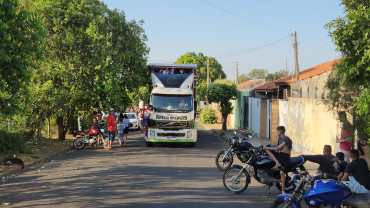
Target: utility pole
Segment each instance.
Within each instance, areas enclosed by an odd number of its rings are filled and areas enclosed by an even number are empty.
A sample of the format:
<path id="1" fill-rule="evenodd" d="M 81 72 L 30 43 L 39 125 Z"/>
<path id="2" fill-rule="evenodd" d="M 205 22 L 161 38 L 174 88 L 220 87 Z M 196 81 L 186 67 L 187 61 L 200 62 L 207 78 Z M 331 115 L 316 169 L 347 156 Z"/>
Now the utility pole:
<path id="1" fill-rule="evenodd" d="M 235 84 L 238 85 L 238 63 L 236 60 L 235 64 L 236 68 L 235 69 L 236 76 L 235 80 Z"/>
<path id="2" fill-rule="evenodd" d="M 209 57 L 207 57 L 207 87 L 208 89 L 208 85 L 210 84 L 209 69 Z"/>
<path id="3" fill-rule="evenodd" d="M 294 31 L 294 45 L 295 61 L 295 74 L 296 82 L 299 81 L 299 71 L 298 56 L 297 38 L 296 31 Z"/>
<path id="4" fill-rule="evenodd" d="M 220 73 L 219 78 L 221 81 L 221 75 Z"/>

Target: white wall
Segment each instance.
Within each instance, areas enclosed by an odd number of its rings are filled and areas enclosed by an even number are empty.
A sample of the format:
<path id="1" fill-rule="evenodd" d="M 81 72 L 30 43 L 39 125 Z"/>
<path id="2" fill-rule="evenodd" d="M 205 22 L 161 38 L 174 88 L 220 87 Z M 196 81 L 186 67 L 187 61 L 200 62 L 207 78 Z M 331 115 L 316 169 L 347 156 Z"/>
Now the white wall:
<path id="1" fill-rule="evenodd" d="M 258 138 L 260 134 L 260 100 L 259 98 L 255 98 L 249 97 L 249 122 L 249 130 L 254 131 L 257 135 Z"/>
<path id="2" fill-rule="evenodd" d="M 287 131 L 286 134 L 293 140 L 293 149 L 304 154 L 322 154 L 323 146 L 327 144 L 332 146 L 334 153 L 339 151 L 339 145 L 335 142 L 335 138 L 340 132 L 340 126 L 334 114 L 323 104 L 318 99 L 290 98 L 288 101 L 279 100 L 279 125 L 285 126 Z"/>

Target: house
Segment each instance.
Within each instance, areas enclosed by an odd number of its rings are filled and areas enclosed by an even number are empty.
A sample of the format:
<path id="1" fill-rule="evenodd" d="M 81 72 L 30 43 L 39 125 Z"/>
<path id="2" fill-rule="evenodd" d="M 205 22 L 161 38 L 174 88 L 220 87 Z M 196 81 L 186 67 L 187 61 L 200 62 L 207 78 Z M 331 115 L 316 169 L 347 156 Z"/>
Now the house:
<path id="1" fill-rule="evenodd" d="M 236 99 L 232 101 L 234 109 L 233 110 L 232 114 L 229 115 L 228 122 L 228 126 L 229 126 L 235 129 L 242 129 L 247 127 L 248 125 L 248 99 L 250 91 L 254 89 L 255 87 L 263 84 L 267 82 L 263 79 L 257 79 L 255 80 L 251 80 L 241 83 L 237 85 L 238 93 Z"/>
<path id="2" fill-rule="evenodd" d="M 338 146 L 335 142 L 335 137 L 340 130 L 340 126 L 334 114 L 321 101 L 321 96 L 324 91 L 324 87 L 331 70 L 335 68 L 340 59 L 336 59 L 310 68 L 299 72 L 299 80 L 296 81 L 294 74 L 276 80 L 257 87 L 252 91 L 249 100 L 249 127 L 252 131 L 256 132 L 259 138 L 271 138 L 272 143 L 277 143 L 276 127 L 283 124 L 287 130 L 287 135 L 293 139 L 293 147 L 297 150 L 304 153 L 322 153 L 322 147 L 326 144 L 332 145 L 335 151 L 339 150 Z"/>

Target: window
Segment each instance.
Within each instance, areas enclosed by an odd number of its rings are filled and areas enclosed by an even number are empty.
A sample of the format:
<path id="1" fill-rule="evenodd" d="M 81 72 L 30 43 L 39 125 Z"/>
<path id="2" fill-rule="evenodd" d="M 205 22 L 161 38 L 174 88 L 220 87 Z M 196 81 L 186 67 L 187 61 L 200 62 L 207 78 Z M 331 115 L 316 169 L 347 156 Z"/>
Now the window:
<path id="1" fill-rule="evenodd" d="M 193 110 L 193 100 L 192 95 L 165 95 L 153 94 L 152 97 L 151 101 L 155 111 L 160 112 L 189 112 Z"/>
<path id="2" fill-rule="evenodd" d="M 299 97 L 302 98 L 302 88 L 300 88 L 299 91 Z"/>
<path id="3" fill-rule="evenodd" d="M 307 98 L 311 97 L 309 95 L 309 87 L 307 87 Z"/>
<path id="4" fill-rule="evenodd" d="M 315 99 L 318 99 L 318 89 L 319 88 L 315 87 L 314 96 Z"/>

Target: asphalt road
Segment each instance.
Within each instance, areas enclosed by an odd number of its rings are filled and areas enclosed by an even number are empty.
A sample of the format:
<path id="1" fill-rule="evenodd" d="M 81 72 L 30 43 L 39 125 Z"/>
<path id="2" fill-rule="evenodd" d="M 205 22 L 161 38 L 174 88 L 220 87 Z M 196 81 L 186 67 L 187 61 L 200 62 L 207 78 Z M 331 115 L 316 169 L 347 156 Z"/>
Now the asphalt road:
<path id="1" fill-rule="evenodd" d="M 242 207 L 258 207 L 265 208 L 269 206 L 279 192 L 276 188 L 271 188 L 271 194 L 267 195 L 268 191 L 266 187 L 258 183 L 253 179 L 247 190 L 239 195 L 230 194 L 223 186 L 222 181 L 223 172 L 217 170 L 215 166 L 215 156 L 219 150 L 226 147 L 213 134 L 199 125 L 197 148 L 191 148 L 179 145 L 161 145 L 147 148 L 140 132 L 130 132 L 127 147 L 116 147 L 113 151 L 86 148 L 80 151 L 75 151 L 60 157 L 49 163 L 45 164 L 39 168 L 25 173 L 7 181 L 0 185 L 0 203 L 11 203 L 7 207 L 128 207 L 132 208 L 141 207 L 165 207 L 186 208 L 193 207 L 206 208 L 231 207 L 235 208 Z"/>

